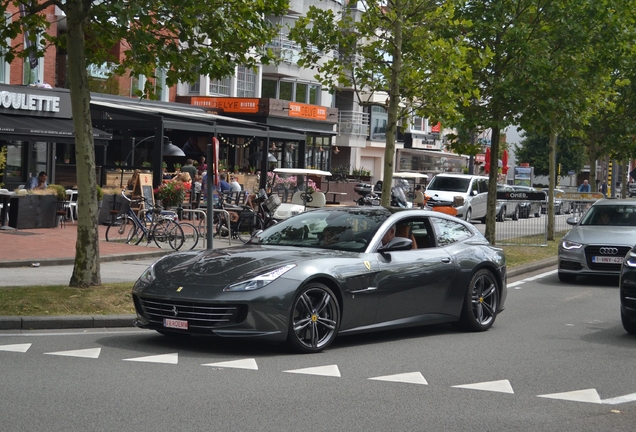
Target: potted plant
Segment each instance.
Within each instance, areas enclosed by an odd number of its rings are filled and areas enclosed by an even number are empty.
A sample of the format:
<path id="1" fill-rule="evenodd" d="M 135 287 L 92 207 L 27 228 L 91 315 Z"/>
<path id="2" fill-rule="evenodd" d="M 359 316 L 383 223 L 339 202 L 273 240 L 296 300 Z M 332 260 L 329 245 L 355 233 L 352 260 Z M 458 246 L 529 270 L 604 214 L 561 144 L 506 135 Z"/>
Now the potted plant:
<path id="1" fill-rule="evenodd" d="M 52 194 L 56 195 L 58 201 L 65 201 L 66 199 L 66 188 L 61 185 L 55 184 L 49 184 L 48 189 L 52 191 Z"/>
<path id="2" fill-rule="evenodd" d="M 166 209 L 177 206 L 181 205 L 181 204 L 185 198 L 186 192 L 185 186 L 179 182 L 168 182 L 161 185 L 154 190 L 155 198 L 160 199 L 163 207 Z"/>
<path id="3" fill-rule="evenodd" d="M 182 164 L 178 163 L 173 164 L 175 172 L 177 172 L 181 170 L 181 168 Z"/>

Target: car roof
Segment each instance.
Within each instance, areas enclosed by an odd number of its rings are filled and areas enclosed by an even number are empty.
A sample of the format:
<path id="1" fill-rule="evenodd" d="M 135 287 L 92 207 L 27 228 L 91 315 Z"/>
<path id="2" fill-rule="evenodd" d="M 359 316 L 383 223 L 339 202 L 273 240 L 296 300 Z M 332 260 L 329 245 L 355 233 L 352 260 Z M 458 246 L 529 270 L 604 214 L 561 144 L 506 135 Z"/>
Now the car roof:
<path id="1" fill-rule="evenodd" d="M 468 174 L 452 173 L 439 173 L 434 176 L 450 177 L 469 178 L 476 178 L 474 177 L 483 178 L 488 178 L 487 176 L 475 175 Z"/>
<path id="2" fill-rule="evenodd" d="M 612 206 L 621 205 L 636 206 L 636 200 L 630 199 L 600 199 L 593 203 L 593 206 Z"/>

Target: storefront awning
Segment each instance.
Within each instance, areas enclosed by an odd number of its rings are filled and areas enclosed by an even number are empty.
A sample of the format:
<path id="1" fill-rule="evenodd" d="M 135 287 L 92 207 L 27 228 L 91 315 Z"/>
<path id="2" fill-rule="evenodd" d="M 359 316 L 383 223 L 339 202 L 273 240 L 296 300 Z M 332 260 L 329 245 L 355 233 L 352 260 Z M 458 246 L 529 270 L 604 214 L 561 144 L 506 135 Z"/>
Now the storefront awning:
<path id="1" fill-rule="evenodd" d="M 73 122 L 69 119 L 46 118 L 26 116 L 14 116 L 0 115 L 0 135 L 3 139 L 8 140 L 14 139 L 19 140 L 36 140 L 41 139 L 45 141 L 56 142 L 65 142 L 74 143 L 75 139 Z M 105 144 L 105 141 L 112 140 L 112 135 L 101 130 L 93 128 L 93 137 L 96 142 L 100 140 L 99 144 Z"/>

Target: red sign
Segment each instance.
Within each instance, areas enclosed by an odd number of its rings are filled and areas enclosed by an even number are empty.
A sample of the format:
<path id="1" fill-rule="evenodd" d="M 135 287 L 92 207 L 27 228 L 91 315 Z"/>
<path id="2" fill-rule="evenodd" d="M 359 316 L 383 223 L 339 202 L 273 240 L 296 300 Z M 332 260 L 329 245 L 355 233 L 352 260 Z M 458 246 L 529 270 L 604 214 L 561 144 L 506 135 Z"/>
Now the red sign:
<path id="1" fill-rule="evenodd" d="M 215 137 L 212 138 L 213 151 L 213 155 L 214 161 L 213 159 L 214 173 L 214 182 L 215 186 L 219 186 L 219 172 L 218 168 L 220 144 L 219 140 Z"/>
<path id="2" fill-rule="evenodd" d="M 228 98 L 206 97 L 191 97 L 191 105 L 214 108 L 223 110 L 226 113 L 257 113 L 258 111 L 259 98 Z"/>
<path id="3" fill-rule="evenodd" d="M 441 123 L 439 122 L 438 121 L 437 125 L 432 126 L 431 128 L 431 132 L 434 133 L 439 133 L 441 130 Z"/>
<path id="4" fill-rule="evenodd" d="M 322 106 L 312 105 L 293 102 L 289 102 L 289 117 L 300 117 L 312 119 L 317 120 L 326 120 L 327 116 L 327 108 Z"/>
<path id="5" fill-rule="evenodd" d="M 485 161 L 485 154 L 476 154 L 475 157 L 474 161 L 478 163 L 484 163 Z"/>

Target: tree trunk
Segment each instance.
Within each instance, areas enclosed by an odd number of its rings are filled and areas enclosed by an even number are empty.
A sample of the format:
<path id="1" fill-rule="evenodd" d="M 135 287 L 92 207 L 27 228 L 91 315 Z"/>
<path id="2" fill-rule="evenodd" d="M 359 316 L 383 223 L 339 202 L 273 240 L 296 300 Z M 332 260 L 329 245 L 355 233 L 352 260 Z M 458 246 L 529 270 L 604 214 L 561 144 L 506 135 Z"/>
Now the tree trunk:
<path id="1" fill-rule="evenodd" d="M 76 169 L 78 189 L 78 214 L 76 252 L 73 272 L 69 286 L 82 287 L 101 285 L 99 254 L 98 214 L 95 166 L 95 158 L 90 109 L 90 94 L 88 83 L 85 50 L 84 27 L 88 11 L 84 9 L 91 4 L 80 0 L 67 0 L 66 4 L 67 32 L 67 49 L 71 104 L 75 133 Z"/>
<path id="2" fill-rule="evenodd" d="M 547 240 L 551 241 L 554 240 L 554 190 L 556 182 L 556 156 L 557 134 L 551 131 L 549 139 L 549 184 L 548 191 L 546 217 L 548 217 Z"/>
<path id="3" fill-rule="evenodd" d="M 391 79 L 389 85 L 388 124 L 386 138 L 385 155 L 382 192 L 381 205 L 385 207 L 389 207 L 391 199 L 391 190 L 394 168 L 395 142 L 397 131 L 397 120 L 399 107 L 400 93 L 399 78 L 402 66 L 402 28 L 401 5 L 399 1 L 395 1 L 393 5 L 394 11 L 397 16 L 394 22 L 394 31 L 393 29 L 394 41 L 393 60 L 391 70 Z"/>
<path id="4" fill-rule="evenodd" d="M 495 125 L 491 129 L 490 168 L 487 199 L 487 204 L 486 225 L 485 236 L 490 243 L 494 245 L 495 243 L 496 231 L 496 219 L 497 191 L 499 151 L 500 129 L 497 121 Z"/>

